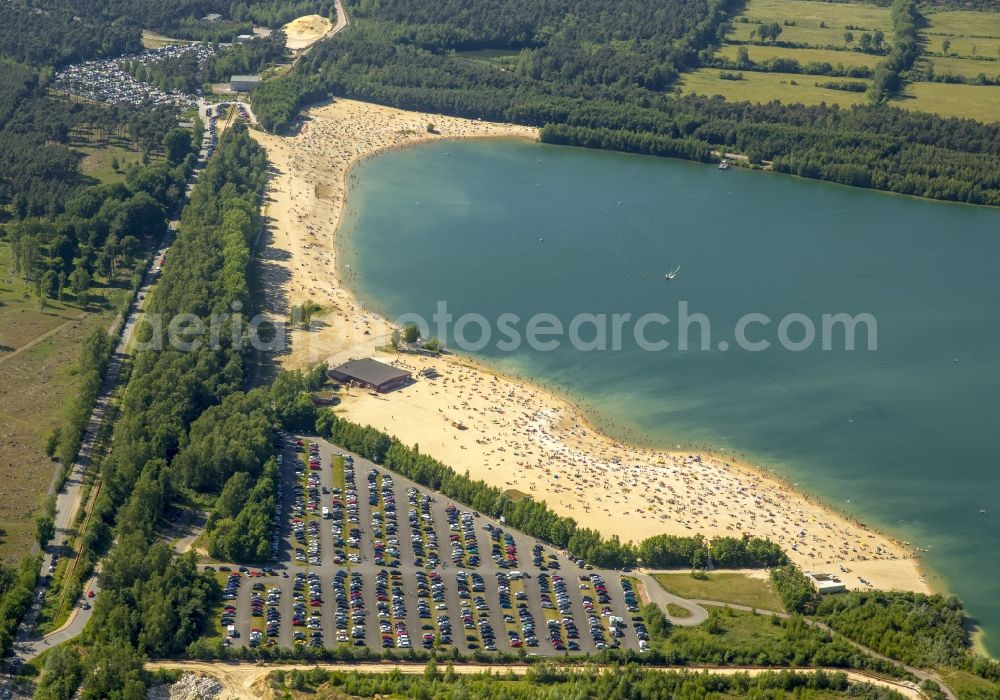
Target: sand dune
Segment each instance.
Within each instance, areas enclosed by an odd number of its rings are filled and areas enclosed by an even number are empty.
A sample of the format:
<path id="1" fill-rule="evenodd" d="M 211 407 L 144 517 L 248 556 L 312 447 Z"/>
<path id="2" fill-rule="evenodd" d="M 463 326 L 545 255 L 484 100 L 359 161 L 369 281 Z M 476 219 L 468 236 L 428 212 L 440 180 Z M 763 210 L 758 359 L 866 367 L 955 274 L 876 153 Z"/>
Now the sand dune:
<path id="1" fill-rule="evenodd" d="M 330 31 L 334 27 L 330 20 L 320 15 L 307 15 L 291 21 L 283 27 L 286 37 L 286 47 L 291 50 L 299 50 L 307 47 L 314 43 Z"/>
<path id="2" fill-rule="evenodd" d="M 546 501 L 550 507 L 606 534 L 636 541 L 653 534 L 758 535 L 777 540 L 804 569 L 839 572 L 850 587 L 862 587 L 861 576 L 880 588 L 928 590 L 914 557 L 904 546 L 815 502 L 753 466 L 718 455 L 680 453 L 643 449 L 619 444 L 597 432 L 572 404 L 527 383 L 500 376 L 462 357 L 427 358 L 376 353 L 376 347 L 385 345 L 393 329 L 387 321 L 367 311 L 343 284 L 336 271 L 335 232 L 346 195 L 356 174 L 348 173 L 352 164 L 380 151 L 430 139 L 508 136 L 536 138 L 534 129 L 409 112 L 344 100 L 312 111 L 300 134 L 289 138 L 254 133 L 266 148 L 277 171 L 268 189 L 269 244 L 264 254 L 271 312 L 284 319 L 290 306 L 312 299 L 326 309 L 309 330 L 293 331 L 291 350 L 281 361 L 288 368 L 305 367 L 325 359 L 333 364 L 355 357 L 373 356 L 418 371 L 432 367 L 440 375 L 434 380 L 421 379 L 401 391 L 378 397 L 353 389 L 339 407 L 349 419 L 383 429 L 475 478 Z M 435 124 L 437 134 L 426 132 L 428 122 Z"/>

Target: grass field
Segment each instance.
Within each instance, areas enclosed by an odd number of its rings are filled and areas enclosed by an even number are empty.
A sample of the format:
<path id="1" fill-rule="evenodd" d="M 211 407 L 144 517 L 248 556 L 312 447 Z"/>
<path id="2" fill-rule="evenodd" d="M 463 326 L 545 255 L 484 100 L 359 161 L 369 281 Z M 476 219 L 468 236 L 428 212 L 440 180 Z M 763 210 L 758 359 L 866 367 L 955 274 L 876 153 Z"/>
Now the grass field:
<path id="1" fill-rule="evenodd" d="M 695 645 L 700 641 L 710 645 L 722 642 L 727 650 L 738 653 L 759 649 L 763 646 L 788 639 L 788 634 L 784 627 L 772 624 L 771 616 L 754 614 L 725 608 L 711 608 L 709 612 L 709 620 L 701 625 L 690 627 L 673 627 L 665 647 Z M 710 631 L 714 625 L 715 632 Z"/>
<path id="2" fill-rule="evenodd" d="M 744 15 L 751 22 L 743 23 L 736 18 L 727 39 L 744 42 L 752 41 L 750 33 L 760 25 L 756 22 L 777 22 L 783 26 L 780 41 L 814 46 L 810 48 L 749 44 L 746 48 L 752 61 L 762 63 L 774 58 L 793 59 L 804 65 L 815 62 L 875 68 L 882 57 L 854 51 L 840 51 L 826 47 L 846 46 L 843 35 L 849 24 L 857 42 L 861 32 L 882 29 L 891 44 L 891 30 L 888 9 L 854 2 L 822 2 L 810 0 L 750 0 Z M 927 13 L 928 25 L 924 32 L 925 53 L 921 60 L 932 64 L 935 75 L 952 75 L 974 81 L 981 73 L 990 78 L 1000 77 L 1000 12 L 944 11 Z M 723 80 L 717 68 L 701 68 L 682 75 L 679 85 L 682 92 L 711 96 L 720 95 L 731 101 L 799 103 L 809 105 L 824 103 L 848 106 L 865 102 L 866 94 L 818 87 L 817 83 L 859 80 L 850 78 L 742 71 L 743 80 Z M 910 84 L 900 98 L 892 102 L 898 107 L 935 113 L 948 117 L 972 118 L 987 122 L 1000 121 L 1000 87 L 921 82 Z M 735 60 L 739 46 L 726 43 L 717 54 Z M 942 43 L 950 41 L 948 55 L 943 55 Z"/>
<path id="3" fill-rule="evenodd" d="M 68 300 L 64 304 L 51 299 L 44 311 L 22 280 L 12 273 L 10 245 L 0 242 L 0 427 L 0 545 L 0 559 L 11 561 L 27 553 L 35 539 L 34 515 L 44 499 L 57 467 L 45 454 L 46 441 L 53 429 L 62 424 L 65 404 L 75 396 L 77 385 L 75 367 L 82 342 L 94 327 L 108 328 L 112 320 L 114 305 L 125 292 L 119 289 L 95 289 L 93 295 L 96 300 L 86 310 Z M 27 349 L 21 349 L 52 331 L 51 335 Z"/>
<path id="4" fill-rule="evenodd" d="M 943 41 L 950 41 L 948 56 L 961 56 L 970 57 L 975 56 L 992 58 L 998 57 L 1000 50 L 1000 38 L 969 37 L 924 33 L 925 47 L 926 52 L 937 54 L 943 53 Z"/>
<path id="5" fill-rule="evenodd" d="M 945 683 L 961 698 L 995 698 L 1000 690 L 999 686 L 969 672 L 945 668 L 937 669 Z"/>
<path id="6" fill-rule="evenodd" d="M 1000 60 L 989 61 L 950 57 L 935 57 L 921 59 L 932 62 L 935 75 L 955 75 L 973 79 L 982 74 L 992 78 L 1000 77 Z"/>
<path id="7" fill-rule="evenodd" d="M 850 46 L 845 42 L 843 29 L 813 27 L 812 26 L 784 26 L 778 41 L 817 47 L 846 47 Z M 734 23 L 731 31 L 725 37 L 730 40 L 740 42 L 750 42 L 755 41 L 754 33 L 759 24 L 752 24 Z"/>
<path id="8" fill-rule="evenodd" d="M 928 31 L 938 33 L 970 37 L 992 37 L 1000 39 L 1000 12 L 984 12 L 957 10 L 955 11 L 929 12 L 924 15 L 928 21 Z"/>
<path id="9" fill-rule="evenodd" d="M 942 43 L 947 39 L 950 43 L 948 55 L 998 58 L 1000 50 L 1000 12 L 952 11 L 944 11 L 925 14 L 928 24 L 923 33 L 926 44 L 926 51 L 932 53 L 943 53 Z"/>
<path id="10" fill-rule="evenodd" d="M 888 9 L 860 3 L 831 3 L 806 0 L 751 0 L 745 12 L 732 23 L 732 30 L 726 38 L 743 42 L 752 41 L 751 33 L 762 23 L 776 22 L 783 27 L 778 41 L 821 47 L 833 46 L 848 47 L 843 35 L 848 26 L 854 26 L 855 42 L 862 32 L 880 30 L 889 35 L 891 27 Z M 740 20 L 744 17 L 748 19 L 747 24 Z M 794 24 L 785 26 L 786 21 Z"/>
<path id="11" fill-rule="evenodd" d="M 983 86 L 924 82 L 907 85 L 904 97 L 891 101 L 893 105 L 908 109 L 937 113 L 941 115 L 977 119 L 988 123 L 1000 121 L 1000 86 Z"/>
<path id="12" fill-rule="evenodd" d="M 186 44 L 191 42 L 164 36 L 149 30 L 143 30 L 142 35 L 142 43 L 144 48 L 150 49 L 161 48 L 167 46 L 179 44 Z"/>
<path id="13" fill-rule="evenodd" d="M 862 67 L 874 69 L 881 59 L 877 56 L 854 51 L 843 51 L 824 49 L 800 49 L 775 46 L 750 45 L 746 47 L 751 60 L 757 63 L 762 63 L 773 58 L 790 59 L 796 60 L 803 65 L 814 62 L 827 62 L 834 66 L 841 64 L 846 68 L 853 67 Z M 735 60 L 739 46 L 732 44 L 726 44 L 715 55 Z"/>
<path id="14" fill-rule="evenodd" d="M 754 578 L 738 573 L 709 573 L 706 579 L 698 579 L 687 573 L 672 573 L 668 574 L 655 574 L 654 577 L 661 586 L 670 593 L 686 598 L 718 601 L 744 605 L 772 611 L 783 611 L 784 607 L 769 580 Z"/>
<path id="15" fill-rule="evenodd" d="M 843 91 L 816 87 L 817 82 L 837 81 L 868 82 L 863 80 L 792 74 L 743 71 L 744 80 L 724 80 L 719 77 L 720 71 L 715 68 L 702 68 L 682 75 L 680 86 L 683 93 L 695 93 L 709 96 L 720 95 L 731 101 L 749 101 L 761 103 L 778 100 L 784 103 L 798 103 L 813 105 L 822 102 L 846 106 L 865 102 L 865 93 Z"/>
<path id="16" fill-rule="evenodd" d="M 666 606 L 666 611 L 668 615 L 677 618 L 684 618 L 688 617 L 692 614 L 688 609 L 672 603 L 668 603 Z"/>
<path id="17" fill-rule="evenodd" d="M 111 145 L 105 146 L 94 146 L 89 145 L 76 148 L 86 154 L 80 165 L 81 173 L 105 184 L 125 181 L 125 171 L 130 163 L 141 163 L 142 157 L 140 153 L 120 146 Z M 116 157 L 119 163 L 119 168 L 116 172 L 112 165 Z"/>
<path id="18" fill-rule="evenodd" d="M 880 29 L 888 34 L 891 24 L 888 9 L 870 4 L 851 2 L 820 2 L 812 0 L 751 0 L 743 14 L 752 22 L 757 20 L 782 23 L 786 21 L 795 22 L 797 27 L 809 27 L 820 28 L 821 23 L 825 23 L 828 29 L 843 31 L 849 25 L 872 31 Z"/>

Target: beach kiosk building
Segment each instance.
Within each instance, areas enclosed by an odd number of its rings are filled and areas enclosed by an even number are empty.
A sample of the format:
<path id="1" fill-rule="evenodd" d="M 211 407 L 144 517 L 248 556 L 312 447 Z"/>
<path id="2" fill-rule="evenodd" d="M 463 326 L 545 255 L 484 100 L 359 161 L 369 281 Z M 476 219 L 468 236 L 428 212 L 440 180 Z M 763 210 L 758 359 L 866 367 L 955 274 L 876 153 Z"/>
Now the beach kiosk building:
<path id="1" fill-rule="evenodd" d="M 842 592 L 846 590 L 846 585 L 835 574 L 816 572 L 805 572 L 806 577 L 809 578 L 813 585 L 819 593 L 824 595 Z"/>
<path id="2" fill-rule="evenodd" d="M 369 358 L 352 360 L 328 371 L 329 377 L 335 381 L 345 384 L 364 387 L 380 393 L 388 392 L 406 385 L 413 379 L 411 373 Z"/>

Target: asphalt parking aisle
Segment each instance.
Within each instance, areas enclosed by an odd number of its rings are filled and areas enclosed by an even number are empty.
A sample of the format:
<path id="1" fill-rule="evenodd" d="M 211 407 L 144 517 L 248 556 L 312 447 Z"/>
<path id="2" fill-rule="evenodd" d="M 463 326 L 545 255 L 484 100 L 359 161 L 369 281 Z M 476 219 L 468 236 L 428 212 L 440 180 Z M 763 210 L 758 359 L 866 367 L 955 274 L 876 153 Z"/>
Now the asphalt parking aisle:
<path id="1" fill-rule="evenodd" d="M 403 622 L 412 647 L 421 649 L 424 634 L 438 635 L 441 615 L 450 621 L 452 643 L 441 646 L 468 654 L 471 634 L 477 649 L 484 649 L 481 620 L 489 623 L 497 652 L 516 652 L 508 632 L 513 630 L 527 653 L 558 654 L 550 638 L 554 630 L 567 645 L 570 641 L 562 618 L 571 618 L 578 631 L 580 652 L 596 652 L 583 597 L 590 597 L 609 646 L 612 639 L 605 607 L 628 623 L 620 643 L 626 649 L 639 647 L 625 604 L 618 572 L 584 571 L 562 554 L 530 537 L 364 459 L 353 456 L 357 523 L 350 522 L 349 484 L 333 461 L 342 451 L 318 439 L 319 470 L 309 469 L 309 438 L 298 452 L 291 438 L 282 451 L 283 486 L 279 549 L 273 566 L 277 575 L 257 578 L 241 574 L 234 620 L 240 636 L 230 642 L 242 646 L 250 642 L 250 629 L 261 629 L 266 638 L 267 609 L 274 606 L 281 618 L 275 642 L 286 648 L 295 645 L 294 634 L 303 632 L 308 643 L 314 630 L 292 624 L 296 603 L 304 607 L 306 622 L 315 612 L 320 618 L 323 645 L 333 647 L 346 642 L 338 642 L 337 603 L 333 582 L 338 571 L 344 571 L 344 585 L 349 604 L 346 614 L 347 643 L 354 644 L 351 596 L 352 574 L 361 574 L 361 597 L 364 608 L 364 642 L 374 653 L 381 653 L 383 636 L 377 607 L 383 601 L 390 613 L 388 628 L 395 648 L 398 641 L 397 622 Z M 318 526 L 319 564 L 296 562 L 295 547 L 303 547 L 309 557 L 310 521 Z M 611 603 L 600 604 L 592 581 L 584 581 L 588 588 L 580 590 L 580 576 L 596 574 L 603 576 Z M 261 582 L 266 590 L 256 592 L 264 601 L 264 617 L 251 617 L 252 584 Z M 569 607 L 567 615 L 559 612 L 555 576 L 562 576 Z M 554 606 L 548 617 L 542 605 L 539 573 L 549 576 L 547 593 Z M 336 546 L 334 497 L 341 501 L 343 547 Z M 309 573 L 317 574 L 322 605 L 310 606 Z M 393 571 L 399 571 L 404 615 L 393 604 Z M 431 572 L 437 573 L 443 586 L 443 611 L 433 599 Z M 498 572 L 507 576 L 510 608 L 501 607 Z M 550 567 L 553 553 L 559 568 L 544 571 L 534 564 L 535 547 L 541 545 L 542 565 Z M 469 597 L 462 599 L 456 576 L 463 571 L 468 575 Z M 391 534 L 386 495 L 395 500 L 396 532 Z M 385 601 L 377 600 L 376 580 L 384 570 L 386 578 Z M 291 522 L 301 520 L 306 533 L 305 546 L 297 541 Z M 376 470 L 376 505 L 369 503 L 369 472 Z M 409 511 L 415 511 L 420 536 L 419 548 L 414 545 Z M 515 555 L 517 561 L 503 568 L 493 559 L 495 544 L 502 558 Z M 309 509 L 309 474 L 318 476 L 312 497 L 317 499 L 315 511 Z M 304 515 L 294 511 L 296 485 L 302 486 Z M 359 531 L 359 549 L 348 548 L 346 541 L 354 527 Z M 461 565 L 453 563 L 452 535 L 461 546 Z M 303 577 L 303 601 L 295 601 L 296 573 Z M 474 628 L 463 628 L 463 602 L 467 602 Z M 436 535 L 438 566 L 428 565 L 435 551 L 430 545 L 430 534 Z M 419 576 L 425 576 L 429 597 L 419 598 Z M 527 646 L 529 616 L 534 625 L 535 647 Z M 377 563 L 375 541 L 385 546 L 384 562 Z M 479 559 L 475 567 L 470 559 L 472 535 Z M 373 532 L 373 514 L 379 514 L 380 535 Z M 472 590 L 475 577 L 482 577 L 483 591 Z M 458 529 L 452 530 L 447 509 L 457 508 L 452 514 Z M 420 604 L 426 604 L 430 618 L 419 617 Z M 268 600 L 272 587 L 280 590 L 279 597 Z M 330 517 L 322 518 L 322 507 L 331 508 Z M 345 557 L 340 564 L 333 563 L 338 551 Z M 523 572 L 524 579 L 510 579 L 513 572 Z M 477 597 L 486 603 L 485 609 L 476 609 Z M 496 530 L 512 537 L 494 539 Z M 359 561 L 351 562 L 345 556 L 357 553 Z M 336 496 L 336 483 L 343 481 L 343 490 Z M 558 620 L 558 626 L 548 627 L 549 617 Z M 398 547 L 398 557 L 390 554 L 391 547 Z M 392 479 L 391 491 L 387 487 L 386 476 Z M 430 520 L 423 519 L 426 506 Z M 416 490 L 411 504 L 410 489 Z"/>

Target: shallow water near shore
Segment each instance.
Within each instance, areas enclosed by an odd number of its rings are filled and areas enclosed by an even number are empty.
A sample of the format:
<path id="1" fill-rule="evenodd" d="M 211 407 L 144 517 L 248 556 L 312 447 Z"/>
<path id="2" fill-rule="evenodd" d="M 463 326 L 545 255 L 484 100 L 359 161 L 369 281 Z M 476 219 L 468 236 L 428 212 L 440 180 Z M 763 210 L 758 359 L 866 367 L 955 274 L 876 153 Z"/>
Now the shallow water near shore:
<path id="1" fill-rule="evenodd" d="M 610 436 L 642 444 L 726 450 L 767 468 L 835 507 L 928 551 L 923 556 L 942 587 L 959 595 L 986 632 L 984 643 L 995 656 L 1000 650 L 1000 603 L 996 581 L 1000 573 L 1000 471 L 996 467 L 1000 436 L 1000 373 L 995 360 L 1000 334 L 996 304 L 1000 297 L 1000 210 L 930 202 L 782 176 L 668 160 L 542 145 L 514 139 L 431 143 L 378 156 L 355 168 L 341 232 L 342 274 L 368 306 L 391 319 L 413 312 L 429 320 L 442 300 L 456 320 L 465 313 L 481 314 L 492 326 L 492 343 L 470 354 L 500 370 L 551 386 L 574 400 Z M 532 314 L 551 313 L 567 327 L 575 314 L 632 314 L 623 326 L 621 349 L 581 351 L 563 335 L 558 349 L 497 350 L 503 313 L 518 314 L 521 337 Z M 843 328 L 827 333 L 833 349 L 822 349 L 823 314 L 872 314 L 877 328 L 877 350 L 868 350 L 869 326 L 858 326 L 855 351 L 845 351 Z M 707 318 L 709 349 L 701 350 L 701 325 L 691 321 L 688 351 L 677 350 L 680 303 Z M 802 339 L 804 318 L 816 328 L 817 340 L 804 351 L 780 348 L 778 322 L 790 314 L 802 314 L 787 332 L 793 342 Z M 647 313 L 665 314 L 671 322 L 647 324 L 645 337 L 672 343 L 667 350 L 644 351 L 635 340 L 635 320 Z M 747 326 L 747 340 L 772 342 L 766 351 L 740 349 L 735 326 L 749 313 L 766 314 L 772 323 Z M 587 342 L 595 337 L 594 325 L 584 322 L 578 335 Z M 470 323 L 464 335 L 474 342 L 481 331 Z M 663 276 L 680 265 L 675 280 Z"/>

